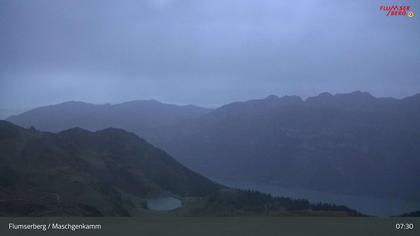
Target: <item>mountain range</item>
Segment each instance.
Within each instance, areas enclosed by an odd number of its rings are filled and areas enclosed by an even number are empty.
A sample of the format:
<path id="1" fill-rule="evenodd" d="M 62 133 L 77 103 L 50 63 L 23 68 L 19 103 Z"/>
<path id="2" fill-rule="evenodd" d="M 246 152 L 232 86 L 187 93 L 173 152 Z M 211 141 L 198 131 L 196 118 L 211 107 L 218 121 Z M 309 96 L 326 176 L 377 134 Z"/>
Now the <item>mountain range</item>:
<path id="1" fill-rule="evenodd" d="M 420 94 L 401 99 L 389 98 L 377 98 L 365 92 L 357 92 L 335 95 L 324 93 L 304 100 L 297 96 L 279 97 L 272 95 L 262 99 L 231 103 L 213 110 L 190 106 L 186 107 L 164 104 L 153 101 L 141 101 L 125 103 L 126 109 L 116 109 L 119 105 L 94 105 L 72 102 L 34 109 L 17 116 L 10 117 L 8 121 L 26 127 L 34 126 L 38 129 L 49 131 L 59 131 L 78 126 L 86 129 L 95 130 L 108 127 L 119 127 L 134 132 L 169 153 L 186 166 L 210 178 L 273 183 L 288 187 L 296 187 L 350 194 L 357 194 L 400 199 L 420 199 L 420 189 L 414 187 L 420 180 Z M 139 104 L 150 104 L 147 112 Z M 108 110 L 106 114 L 98 111 Z"/>
<path id="2" fill-rule="evenodd" d="M 347 207 L 328 204 L 311 204 L 307 201 L 275 197 L 253 191 L 246 191 L 229 188 L 214 182 L 186 168 L 166 153 L 133 134 L 120 129 L 111 128 L 94 132 L 78 128 L 73 128 L 56 134 L 37 130 L 33 128 L 29 129 L 22 128 L 5 121 L 0 121 L 0 216 L 142 216 L 160 214 L 155 210 L 150 208 L 147 203 L 149 199 L 168 197 L 179 199 L 183 204 L 178 208 L 162 214 L 192 216 L 211 215 L 335 215 L 360 215 Z"/>
<path id="3" fill-rule="evenodd" d="M 209 109 L 188 105 L 181 106 L 161 103 L 155 100 L 138 100 L 114 105 L 109 104 L 99 105 L 73 101 L 60 104 L 41 107 L 23 113 L 19 115 L 12 116 L 6 119 L 14 123 L 25 127 L 29 125 L 41 130 L 56 132 L 75 127 L 79 127 L 91 130 L 96 130 L 113 127 L 129 130 L 138 134 L 149 133 L 157 127 L 176 124 L 185 120 L 196 118 L 210 111 Z"/>

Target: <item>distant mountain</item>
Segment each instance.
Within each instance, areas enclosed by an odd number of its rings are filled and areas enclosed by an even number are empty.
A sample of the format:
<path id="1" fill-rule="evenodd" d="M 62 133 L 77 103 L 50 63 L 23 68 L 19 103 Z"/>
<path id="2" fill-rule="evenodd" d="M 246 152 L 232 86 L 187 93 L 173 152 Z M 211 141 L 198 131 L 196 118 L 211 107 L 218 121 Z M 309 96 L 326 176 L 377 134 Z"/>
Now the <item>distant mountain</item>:
<path id="1" fill-rule="evenodd" d="M 6 119 L 7 118 L 11 116 L 12 115 L 19 114 L 25 111 L 25 109 L 12 109 L 0 108 L 0 120 Z"/>
<path id="2" fill-rule="evenodd" d="M 0 120 L 0 196 L 2 204 L 6 203 L 16 207 L 10 211 L 19 211 L 19 206 L 31 206 L 25 212 L 34 208 L 34 214 L 48 214 L 52 212 L 71 215 L 76 214 L 130 215 L 131 203 L 137 198 L 144 198 L 162 195 L 193 196 L 206 196 L 222 187 L 185 168 L 165 153 L 147 143 L 133 134 L 117 129 L 107 129 L 93 133 L 79 128 L 75 128 L 56 134 L 40 132 L 32 129 L 24 129 Z M 125 202 L 124 198 L 131 199 Z"/>
<path id="3" fill-rule="evenodd" d="M 294 187 L 350 194 L 372 195 L 382 197 L 416 200 L 420 198 L 420 189 L 414 188 L 420 181 L 420 94 L 402 99 L 388 98 L 376 98 L 368 93 L 359 91 L 347 94 L 333 94 L 325 93 L 304 100 L 297 96 L 278 97 L 273 95 L 263 99 L 232 103 L 211 111 L 189 107 L 196 113 L 180 117 L 169 112 L 161 116 L 156 116 L 155 109 L 137 109 L 130 105 L 116 105 L 127 108 L 111 109 L 113 113 L 102 113 L 95 110 L 104 110 L 106 106 L 85 105 L 83 109 L 71 109 L 67 107 L 73 103 L 41 108 L 10 118 L 9 121 L 28 127 L 32 125 L 39 129 L 53 131 L 79 126 L 95 130 L 104 127 L 118 127 L 133 131 L 169 153 L 186 166 L 208 177 L 241 181 L 264 182 L 286 187 Z M 151 107 L 161 107 L 166 105 L 148 101 Z M 187 109 L 168 105 L 178 111 Z M 160 117 L 155 119 L 144 117 Z"/>
<path id="4" fill-rule="evenodd" d="M 212 182 L 204 177 L 187 169 L 164 152 L 131 133 L 118 129 L 107 129 L 95 132 L 74 128 L 56 134 L 41 132 L 34 129 L 25 129 L 4 121 L 0 121 L 0 216 L 48 216 L 52 215 L 77 216 L 125 216 L 158 214 L 154 211 L 147 208 L 147 200 L 159 197 L 174 197 L 182 200 L 184 206 L 171 212 L 172 215 L 320 215 L 358 215 L 358 213 L 345 207 L 326 204 L 313 205 L 306 201 L 283 198 L 276 198 L 256 192 L 243 191 L 227 188 Z"/>
<path id="5" fill-rule="evenodd" d="M 188 105 L 181 106 L 161 103 L 154 100 L 139 100 L 113 105 L 108 104 L 102 105 L 97 105 L 81 102 L 67 102 L 60 104 L 42 107 L 31 110 L 18 115 L 9 117 L 7 120 L 15 124 L 28 128 L 33 126 L 41 130 L 55 132 L 61 131 L 75 127 L 79 127 L 90 130 L 97 130 L 112 127 L 126 129 L 140 134 L 147 133 L 155 127 L 159 126 L 175 124 L 181 121 L 197 118 L 205 114 L 210 111 L 209 109 Z"/>
<path id="6" fill-rule="evenodd" d="M 264 99 L 228 104 L 192 121 L 164 128 L 157 132 L 157 138 L 149 140 L 170 153 L 187 166 L 209 177 L 237 181 L 258 181 L 288 187 L 295 187 L 350 194 L 372 195 L 381 197 L 417 200 L 420 198 L 420 189 L 415 187 L 420 181 L 420 105 L 420 94 L 402 99 L 386 98 L 376 98 L 365 92 L 332 95 L 327 92 L 304 100 L 296 96 L 277 97 L 272 95 Z"/>

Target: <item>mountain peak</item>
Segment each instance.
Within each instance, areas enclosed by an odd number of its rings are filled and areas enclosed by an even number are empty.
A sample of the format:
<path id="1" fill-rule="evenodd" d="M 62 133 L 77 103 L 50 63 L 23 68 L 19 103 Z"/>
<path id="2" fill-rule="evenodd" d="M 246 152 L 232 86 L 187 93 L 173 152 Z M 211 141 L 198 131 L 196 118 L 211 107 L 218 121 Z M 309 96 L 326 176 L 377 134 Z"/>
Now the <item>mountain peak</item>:
<path id="1" fill-rule="evenodd" d="M 330 93 L 328 92 L 327 92 L 323 92 L 319 94 L 318 97 L 329 98 L 334 96 Z"/>
<path id="2" fill-rule="evenodd" d="M 278 96 L 274 95 L 270 95 L 265 98 L 263 99 L 266 100 L 277 100 L 280 98 Z"/>
<path id="3" fill-rule="evenodd" d="M 368 92 L 359 91 L 355 91 L 349 94 L 341 94 L 344 95 L 349 95 L 362 98 L 375 98 Z"/>
<path id="4" fill-rule="evenodd" d="M 294 96 L 288 96 L 288 95 L 281 97 L 279 97 L 275 95 L 270 95 L 263 99 L 263 101 L 264 101 L 282 102 L 283 103 L 300 103 L 304 101 L 301 98 L 301 97 L 293 95 Z"/>
<path id="5" fill-rule="evenodd" d="M 370 94 L 371 93 L 359 91 L 353 91 L 355 92 L 338 94 L 333 95 L 327 92 L 324 92 L 314 97 L 310 97 L 306 99 L 306 102 L 310 103 L 323 104 L 325 105 L 330 104 L 337 104 L 335 105 L 344 104 L 359 104 L 364 105 L 365 102 L 369 102 L 374 100 L 377 99 Z"/>
<path id="6" fill-rule="evenodd" d="M 75 127 L 59 132 L 58 134 L 69 136 L 78 136 L 78 137 L 91 135 L 91 132 L 88 130 L 79 127 Z"/>
<path id="7" fill-rule="evenodd" d="M 151 104 L 160 105 L 164 105 L 163 103 L 157 100 L 153 99 L 148 99 L 150 100 L 136 100 L 125 102 L 119 104 L 115 104 L 118 106 L 119 105 L 124 105 L 141 104 Z"/>

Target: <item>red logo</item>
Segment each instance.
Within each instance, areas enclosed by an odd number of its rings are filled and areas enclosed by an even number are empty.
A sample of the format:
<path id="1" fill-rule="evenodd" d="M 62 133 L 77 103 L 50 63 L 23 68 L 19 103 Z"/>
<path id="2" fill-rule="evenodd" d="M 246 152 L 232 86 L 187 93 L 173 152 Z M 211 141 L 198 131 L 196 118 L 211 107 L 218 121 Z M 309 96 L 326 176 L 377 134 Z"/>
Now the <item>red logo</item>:
<path id="1" fill-rule="evenodd" d="M 384 6 L 386 5 L 381 5 L 379 8 L 380 11 L 382 11 L 386 12 L 386 16 L 403 16 L 414 17 L 414 13 L 411 8 L 410 6 L 398 5 L 392 5 Z"/>

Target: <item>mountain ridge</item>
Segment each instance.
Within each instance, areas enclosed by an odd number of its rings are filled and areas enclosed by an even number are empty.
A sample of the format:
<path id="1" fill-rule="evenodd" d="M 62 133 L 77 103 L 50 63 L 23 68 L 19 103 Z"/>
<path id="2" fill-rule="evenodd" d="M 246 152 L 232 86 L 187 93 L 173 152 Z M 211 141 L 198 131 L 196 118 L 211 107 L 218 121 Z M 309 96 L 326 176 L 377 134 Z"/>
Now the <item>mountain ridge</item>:
<path id="1" fill-rule="evenodd" d="M 189 105 L 182 106 L 162 103 L 155 100 L 137 100 L 114 105 L 110 104 L 99 105 L 76 101 L 66 102 L 54 105 L 45 106 L 33 109 L 18 115 L 11 116 L 6 120 L 27 128 L 33 126 L 41 130 L 48 131 L 57 132 L 74 127 L 80 127 L 90 130 L 95 130 L 113 127 L 134 131 L 139 134 L 146 132 L 157 125 L 168 125 L 176 123 L 182 120 L 192 119 L 205 114 L 210 111 L 210 109 Z"/>
<path id="2" fill-rule="evenodd" d="M 78 128 L 73 128 L 56 134 L 30 129 L 25 129 L 5 121 L 0 121 L 0 216 L 117 216 L 174 215 L 195 216 L 208 215 L 270 215 L 348 215 L 359 216 L 359 213 L 346 207 L 329 204 L 311 204 L 307 201 L 284 198 L 276 198 L 256 192 L 245 191 L 228 188 L 213 182 L 183 166 L 163 151 L 151 145 L 136 135 L 120 129 L 111 128 L 94 132 Z M 161 196 L 179 197 L 186 205 L 170 212 L 160 213 L 148 208 L 146 203 L 147 199 Z"/>
<path id="3" fill-rule="evenodd" d="M 379 196 L 395 195 L 401 198 L 416 198 L 419 194 L 407 186 L 417 178 L 415 164 L 420 162 L 416 156 L 420 151 L 414 146 L 420 134 L 420 93 L 400 99 L 392 98 L 377 98 L 366 92 L 356 91 L 348 94 L 338 94 L 322 93 L 317 96 L 304 99 L 297 96 L 280 97 L 273 95 L 260 99 L 231 103 L 192 117 L 176 119 L 171 122 L 161 122 L 157 119 L 152 119 L 142 122 L 144 116 L 135 114 L 123 123 L 120 119 L 112 119 L 107 123 L 103 124 L 103 115 L 89 115 L 90 123 L 71 115 L 66 117 L 50 115 L 41 115 L 44 126 L 37 125 L 37 118 L 28 116 L 20 122 L 12 121 L 25 127 L 33 126 L 42 130 L 55 131 L 78 126 L 92 131 L 109 127 L 122 128 L 133 132 L 166 151 L 186 166 L 209 177 L 220 179 L 236 178 L 241 181 L 245 178 L 265 179 L 276 182 L 282 185 L 326 191 L 336 191 L 347 194 L 365 194 Z M 160 117 L 174 117 L 172 109 Z M 124 117 L 127 113 L 118 111 L 114 115 Z M 363 165 L 379 166 L 371 170 Z M 152 109 L 145 113 L 158 114 Z M 408 183 L 399 186 L 398 181 Z M 387 191 L 387 182 L 392 183 Z M 296 175 L 297 171 L 305 174 Z M 54 127 L 48 125 L 56 123 Z M 395 176 L 390 175 L 395 171 Z"/>
<path id="4" fill-rule="evenodd" d="M 355 92 L 356 93 L 332 95 L 325 93 L 313 98 L 308 98 L 304 101 L 286 102 L 289 98 L 285 99 L 273 97 L 229 104 L 221 107 L 195 120 L 172 127 L 166 127 L 160 131 L 159 137 L 150 140 L 170 153 L 187 166 L 207 176 L 217 179 L 228 179 L 242 181 L 256 179 L 263 179 L 288 187 L 300 187 L 324 191 L 331 191 L 348 194 L 361 194 L 383 197 L 392 196 L 400 198 L 418 199 L 420 193 L 411 187 L 417 180 L 420 151 L 414 143 L 420 143 L 420 94 L 400 99 L 376 98 L 367 93 Z M 179 134 L 175 140 L 171 134 Z M 376 166 L 372 170 L 367 166 Z"/>

